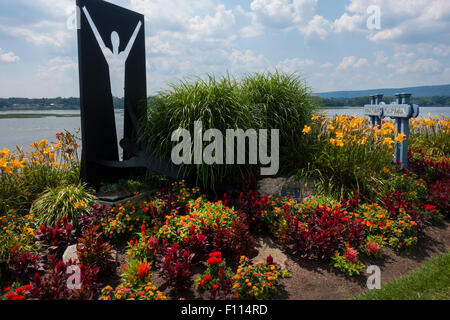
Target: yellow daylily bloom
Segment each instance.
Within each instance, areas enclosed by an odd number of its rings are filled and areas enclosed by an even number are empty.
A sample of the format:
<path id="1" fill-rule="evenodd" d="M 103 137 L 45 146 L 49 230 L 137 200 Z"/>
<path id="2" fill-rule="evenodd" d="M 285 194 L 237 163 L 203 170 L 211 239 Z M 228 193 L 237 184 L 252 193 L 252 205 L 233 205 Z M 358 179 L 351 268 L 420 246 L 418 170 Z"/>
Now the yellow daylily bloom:
<path id="1" fill-rule="evenodd" d="M 310 127 L 306 125 L 305 126 L 302 132 L 305 134 L 309 134 L 311 131 L 312 130 L 311 127 Z"/>
<path id="2" fill-rule="evenodd" d="M 405 141 L 406 139 L 406 137 L 404 133 L 402 133 L 398 135 L 397 136 L 395 139 L 398 143 L 401 143 Z"/>

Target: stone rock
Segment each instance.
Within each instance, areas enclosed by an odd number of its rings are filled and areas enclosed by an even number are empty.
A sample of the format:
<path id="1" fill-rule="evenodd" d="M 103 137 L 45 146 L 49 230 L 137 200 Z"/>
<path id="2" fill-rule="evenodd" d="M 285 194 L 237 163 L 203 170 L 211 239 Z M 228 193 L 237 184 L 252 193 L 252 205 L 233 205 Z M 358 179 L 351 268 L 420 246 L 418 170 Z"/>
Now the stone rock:
<path id="1" fill-rule="evenodd" d="M 258 192 L 262 195 L 268 195 L 281 194 L 282 189 L 287 180 L 286 178 L 264 178 L 266 179 L 259 180 L 258 183 Z"/>
<path id="2" fill-rule="evenodd" d="M 68 246 L 63 255 L 63 262 L 67 264 L 71 258 L 72 262 L 78 261 L 77 249 L 77 245 L 76 244 L 74 245 Z"/>
<path id="3" fill-rule="evenodd" d="M 283 196 L 290 196 L 294 199 L 301 201 L 305 198 L 311 195 L 315 195 L 315 183 L 312 179 L 301 178 L 299 179 L 294 176 L 288 178 L 268 178 L 258 181 L 258 192 L 263 195 L 269 195 L 279 194 Z"/>

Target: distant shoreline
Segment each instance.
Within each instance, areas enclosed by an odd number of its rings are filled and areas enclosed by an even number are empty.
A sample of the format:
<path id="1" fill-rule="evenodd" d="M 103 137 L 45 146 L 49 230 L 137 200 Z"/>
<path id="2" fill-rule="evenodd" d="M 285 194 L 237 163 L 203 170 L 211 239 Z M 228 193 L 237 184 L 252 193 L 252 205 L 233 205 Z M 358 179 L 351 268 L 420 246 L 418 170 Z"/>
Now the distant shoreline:
<path id="1" fill-rule="evenodd" d="M 26 107 L 10 107 L 6 108 L 0 108 L 0 112 L 27 111 L 80 111 L 80 108 L 58 108 Z M 321 106 L 317 109 L 354 109 L 363 108 L 363 106 Z M 419 106 L 422 108 L 445 107 L 450 107 L 449 105 L 433 105 L 429 106 Z M 55 114 L 54 116 L 60 117 L 69 116 L 71 115 Z M 115 109 L 116 110 L 124 110 L 123 108 Z M 48 113 L 43 115 L 50 116 Z M 0 118 L 6 118 L 2 115 Z M 40 115 L 38 114 L 29 114 L 32 115 Z M 23 115 L 25 114 L 20 114 Z"/>

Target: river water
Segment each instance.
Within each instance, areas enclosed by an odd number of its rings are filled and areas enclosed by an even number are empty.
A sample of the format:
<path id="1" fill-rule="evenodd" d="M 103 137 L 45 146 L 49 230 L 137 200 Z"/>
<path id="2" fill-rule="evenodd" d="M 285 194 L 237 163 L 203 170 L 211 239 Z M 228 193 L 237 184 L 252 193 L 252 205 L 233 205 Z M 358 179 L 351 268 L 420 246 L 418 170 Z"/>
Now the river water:
<path id="1" fill-rule="evenodd" d="M 59 117 L 51 116 L 39 118 L 8 118 L 6 119 L 0 118 L 0 148 L 8 147 L 11 149 L 17 146 L 22 146 L 26 149 L 31 143 L 45 139 L 51 141 L 56 141 L 56 133 L 63 132 L 65 128 L 72 133 L 81 126 L 80 121 L 80 115 L 79 111 L 73 110 L 50 110 L 48 111 L 0 111 L 0 115 L 7 114 L 56 114 L 73 115 L 73 117 Z M 420 115 L 425 117 L 443 114 L 450 118 L 450 106 L 448 107 L 422 107 Z M 342 114 L 363 116 L 363 108 L 340 108 L 338 109 L 330 109 L 324 110 L 329 117 Z M 116 112 L 116 126 L 118 133 L 119 142 L 123 135 L 123 124 L 124 114 L 122 109 Z"/>

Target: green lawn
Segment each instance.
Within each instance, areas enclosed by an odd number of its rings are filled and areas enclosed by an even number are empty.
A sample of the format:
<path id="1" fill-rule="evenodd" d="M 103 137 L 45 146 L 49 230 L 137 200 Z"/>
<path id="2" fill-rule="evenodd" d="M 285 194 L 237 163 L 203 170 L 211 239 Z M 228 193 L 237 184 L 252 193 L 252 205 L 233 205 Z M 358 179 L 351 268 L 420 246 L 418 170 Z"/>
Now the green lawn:
<path id="1" fill-rule="evenodd" d="M 436 257 L 429 260 L 420 268 L 398 279 L 383 286 L 381 290 L 370 290 L 355 298 L 359 300 L 450 300 L 450 252 Z"/>

